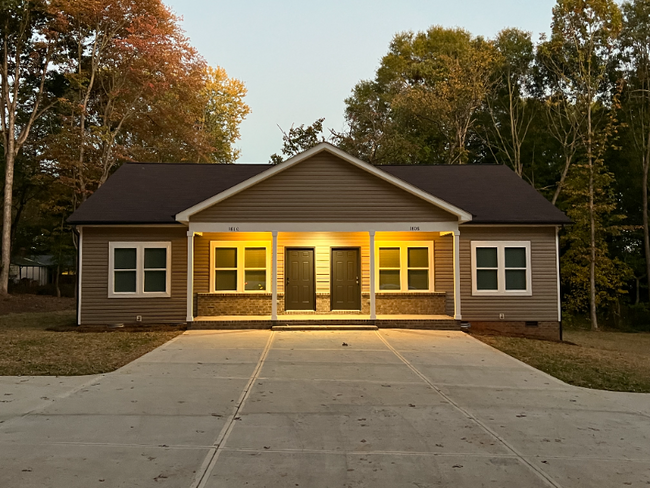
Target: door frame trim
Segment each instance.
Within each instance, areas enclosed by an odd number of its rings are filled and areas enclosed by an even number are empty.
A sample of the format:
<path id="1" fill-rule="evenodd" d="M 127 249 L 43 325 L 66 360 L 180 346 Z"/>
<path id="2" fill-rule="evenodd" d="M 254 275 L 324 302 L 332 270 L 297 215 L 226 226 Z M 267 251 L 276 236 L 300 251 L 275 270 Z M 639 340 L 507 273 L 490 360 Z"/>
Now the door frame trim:
<path id="1" fill-rule="evenodd" d="M 359 293 L 358 297 L 359 309 L 341 310 L 344 311 L 357 311 L 361 312 L 362 308 L 362 276 L 361 253 L 361 247 L 357 246 L 338 246 L 336 247 L 330 247 L 330 275 L 329 279 L 330 283 L 330 312 L 339 311 L 338 309 L 333 309 L 334 283 L 333 277 L 334 275 L 334 265 L 333 254 L 335 250 L 356 250 L 358 258 L 357 261 L 357 271 L 359 278 Z"/>
<path id="2" fill-rule="evenodd" d="M 294 247 L 284 247 L 284 254 L 283 272 L 284 276 L 284 312 L 315 312 L 317 308 L 317 287 L 316 264 L 316 248 L 313 246 L 298 246 Z M 287 288 L 288 271 L 287 273 L 288 265 L 288 261 L 287 256 L 290 250 L 311 250 L 313 253 L 312 267 L 313 285 L 313 300 L 314 305 L 313 310 L 293 310 L 287 308 L 287 294 L 288 286 Z"/>

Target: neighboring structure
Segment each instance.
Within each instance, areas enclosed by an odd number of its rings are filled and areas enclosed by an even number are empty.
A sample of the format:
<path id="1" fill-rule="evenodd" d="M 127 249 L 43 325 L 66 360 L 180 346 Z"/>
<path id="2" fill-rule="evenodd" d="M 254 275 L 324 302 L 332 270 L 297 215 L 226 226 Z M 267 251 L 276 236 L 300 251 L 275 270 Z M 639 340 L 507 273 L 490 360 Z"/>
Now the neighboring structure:
<path id="1" fill-rule="evenodd" d="M 373 323 L 379 326 L 457 328 L 463 320 L 474 328 L 558 338 L 560 327 L 558 229 L 571 221 L 507 167 L 492 165 L 435 166 L 371 166 L 324 142 L 279 165 L 125 164 L 68 219 L 80 232 L 79 324 L 191 322 L 194 327 L 261 327 L 289 323 Z"/>
<path id="2" fill-rule="evenodd" d="M 45 286 L 51 282 L 51 273 L 52 261 L 51 256 L 35 256 L 30 258 L 24 257 L 14 257 L 11 261 L 9 276 L 10 280 L 17 283 L 23 280 L 27 280 L 41 286 Z"/>

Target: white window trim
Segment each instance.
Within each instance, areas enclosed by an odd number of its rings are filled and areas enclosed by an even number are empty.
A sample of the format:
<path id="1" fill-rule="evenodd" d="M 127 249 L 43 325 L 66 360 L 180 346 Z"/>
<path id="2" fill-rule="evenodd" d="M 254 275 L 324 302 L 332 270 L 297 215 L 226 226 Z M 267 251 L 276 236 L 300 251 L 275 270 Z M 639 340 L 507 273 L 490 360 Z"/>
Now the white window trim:
<path id="1" fill-rule="evenodd" d="M 162 298 L 171 296 L 171 242 L 109 242 L 109 265 L 108 288 L 108 298 Z M 166 292 L 144 292 L 144 248 L 162 248 L 166 249 Z M 136 292 L 114 292 L 114 278 L 115 274 L 114 263 L 114 250 L 120 248 L 136 248 Z"/>
<path id="2" fill-rule="evenodd" d="M 471 241 L 471 248 L 472 291 L 472 296 L 532 296 L 532 277 L 531 254 L 531 241 Z M 509 247 L 522 247 L 526 249 L 526 290 L 505 290 L 505 248 Z M 484 247 L 497 248 L 497 290 L 477 290 L 477 283 L 476 249 Z"/>
<path id="3" fill-rule="evenodd" d="M 375 294 L 404 294 L 431 293 L 435 291 L 434 260 L 434 241 L 376 241 L 375 244 Z M 429 260 L 429 288 L 426 290 L 408 290 L 408 248 L 428 248 Z M 400 248 L 400 290 L 381 290 L 379 279 L 380 270 L 379 261 L 379 248 Z"/>
<path id="4" fill-rule="evenodd" d="M 210 241 L 210 267 L 209 292 L 213 294 L 239 294 L 243 293 L 250 294 L 266 294 L 271 293 L 272 255 L 271 256 L 272 243 L 268 241 Z M 237 248 L 237 290 L 216 290 L 215 277 L 215 248 Z M 245 270 L 244 266 L 245 248 L 266 248 L 266 290 L 245 290 L 244 282 Z"/>

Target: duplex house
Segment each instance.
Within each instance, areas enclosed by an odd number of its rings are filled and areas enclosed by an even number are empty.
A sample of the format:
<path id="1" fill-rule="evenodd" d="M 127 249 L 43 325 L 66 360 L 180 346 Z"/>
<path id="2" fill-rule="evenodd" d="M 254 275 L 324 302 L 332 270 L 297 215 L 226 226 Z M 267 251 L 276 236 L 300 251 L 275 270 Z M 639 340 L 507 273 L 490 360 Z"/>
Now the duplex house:
<path id="1" fill-rule="evenodd" d="M 456 329 L 466 322 L 473 328 L 558 339 L 561 319 L 558 244 L 558 230 L 571 221 L 509 168 L 499 165 L 412 166 L 371 166 L 324 142 L 276 166 L 130 163 L 124 165 L 68 219 L 79 231 L 78 324 L 151 323 L 186 323 L 199 328 L 268 327 L 284 324 L 373 324 L 379 327 L 416 327 Z"/>

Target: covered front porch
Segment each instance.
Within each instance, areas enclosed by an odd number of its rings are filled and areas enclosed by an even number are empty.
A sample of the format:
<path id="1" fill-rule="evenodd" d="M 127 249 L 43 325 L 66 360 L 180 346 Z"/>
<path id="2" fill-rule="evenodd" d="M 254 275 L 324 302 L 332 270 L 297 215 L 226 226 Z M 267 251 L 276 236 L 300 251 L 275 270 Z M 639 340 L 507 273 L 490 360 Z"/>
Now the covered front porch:
<path id="1" fill-rule="evenodd" d="M 246 224 L 190 223 L 188 234 L 188 271 L 187 320 L 193 328 L 267 328 L 280 325 L 339 324 L 393 327 L 457 329 L 460 321 L 458 226 L 456 222 L 431 223 L 352 223 Z"/>

